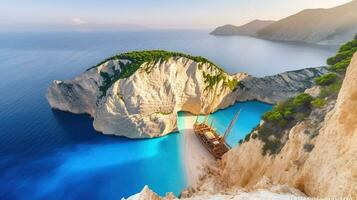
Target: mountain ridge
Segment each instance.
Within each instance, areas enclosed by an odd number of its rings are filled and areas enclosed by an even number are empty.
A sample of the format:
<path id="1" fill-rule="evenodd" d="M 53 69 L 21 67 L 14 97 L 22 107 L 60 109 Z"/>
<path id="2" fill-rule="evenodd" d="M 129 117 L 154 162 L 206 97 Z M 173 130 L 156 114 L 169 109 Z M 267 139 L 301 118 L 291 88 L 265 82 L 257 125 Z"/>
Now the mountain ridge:
<path id="1" fill-rule="evenodd" d="M 352 1 L 342 5 L 330 8 L 305 9 L 295 14 L 286 17 L 254 31 L 247 34 L 242 34 L 238 31 L 243 26 L 236 26 L 232 25 L 229 27 L 220 27 L 213 31 L 219 30 L 218 34 L 213 34 L 223 36 L 240 35 L 251 36 L 264 39 L 282 41 L 302 42 L 306 43 L 325 44 L 338 45 L 344 43 L 354 36 L 357 31 L 357 0 Z M 255 21 L 242 25 L 245 26 Z"/>

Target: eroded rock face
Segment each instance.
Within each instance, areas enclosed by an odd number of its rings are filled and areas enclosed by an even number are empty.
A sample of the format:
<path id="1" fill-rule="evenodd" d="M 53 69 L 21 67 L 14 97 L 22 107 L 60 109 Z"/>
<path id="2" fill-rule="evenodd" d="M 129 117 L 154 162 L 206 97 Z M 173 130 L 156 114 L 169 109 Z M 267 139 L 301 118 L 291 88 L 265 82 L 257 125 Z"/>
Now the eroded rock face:
<path id="1" fill-rule="evenodd" d="M 212 86 L 212 80 L 208 81 L 207 76 L 214 77 L 220 73 L 216 67 L 209 63 L 198 63 L 190 59 L 182 57 L 178 57 L 154 63 L 143 63 L 137 71 L 127 78 L 118 79 L 107 88 L 102 88 L 107 82 L 106 77 L 122 71 L 122 67 L 132 62 L 128 60 L 110 60 L 81 74 L 73 80 L 61 81 L 54 81 L 48 90 L 47 97 L 49 103 L 53 108 L 74 113 L 87 113 L 94 118 L 94 128 L 103 133 L 123 136 L 131 138 L 146 138 L 162 136 L 177 130 L 177 111 L 185 111 L 195 114 L 207 114 L 232 105 L 237 101 L 258 100 L 268 103 L 275 103 L 286 99 L 311 86 L 315 77 L 326 72 L 325 68 L 314 68 L 301 70 L 260 78 L 251 77 L 244 73 L 239 73 L 231 76 L 223 72 L 224 78 L 231 81 L 241 81 L 238 87 L 232 88 L 221 80 Z"/>
<path id="2" fill-rule="evenodd" d="M 281 152 L 273 156 L 263 156 L 261 152 L 262 150 L 262 142 L 257 139 L 253 139 L 230 151 L 224 157 L 222 163 L 222 171 L 221 175 L 227 182 L 230 187 L 239 187 L 252 188 L 263 179 L 267 178 L 274 184 L 285 184 L 297 188 L 305 193 L 309 196 L 318 197 L 348 197 L 357 198 L 357 119 L 357 55 L 356 53 L 348 69 L 341 89 L 335 105 L 328 113 L 318 126 L 322 126 L 316 130 L 320 130 L 312 139 L 307 133 L 308 130 L 315 130 L 316 124 L 312 128 L 309 120 L 299 123 L 292 128 L 288 134 L 288 139 Z M 305 145 L 309 143 L 315 146 L 311 149 L 307 149 Z M 313 111 L 312 116 L 317 119 L 321 117 Z"/>
<path id="3" fill-rule="evenodd" d="M 316 68 L 310 68 L 299 70 L 281 73 L 276 75 L 259 78 L 250 76 L 242 80 L 240 85 L 236 92 L 237 96 L 237 101 L 242 101 L 257 100 L 271 104 L 275 104 L 279 102 L 295 96 L 297 93 L 304 92 L 305 89 L 309 88 L 314 85 L 314 79 L 322 74 L 328 73 L 327 72 L 326 68 L 322 67 Z"/>
<path id="4" fill-rule="evenodd" d="M 99 131 L 104 133 L 124 136 L 132 138 L 141 138 L 162 136 L 177 130 L 177 111 L 187 111 L 196 114 L 210 113 L 222 108 L 232 105 L 236 100 L 231 88 L 225 85 L 223 81 L 218 82 L 210 87 L 205 77 L 208 73 L 211 77 L 216 75 L 220 72 L 209 63 L 198 63 L 186 58 L 172 58 L 163 62 L 158 62 L 154 64 L 145 63 L 130 77 L 117 80 L 107 89 L 104 96 L 101 87 L 105 79 L 103 73 L 110 75 L 121 70 L 121 63 L 131 61 L 114 60 L 110 60 L 99 66 L 91 69 L 87 71 L 73 80 L 67 81 L 54 81 L 48 91 L 47 97 L 50 105 L 54 108 L 75 113 L 89 113 L 94 119 L 94 128 Z M 224 78 L 229 81 L 237 78 L 224 73 Z M 236 77 L 244 78 L 246 76 L 242 74 Z"/>
<path id="5" fill-rule="evenodd" d="M 347 70 L 346 75 L 335 106 L 334 110 L 326 117 L 324 126 L 321 130 L 317 139 L 315 146 L 302 170 L 302 180 L 304 183 L 304 190 L 308 193 L 318 196 L 334 197 L 349 196 L 353 199 L 357 199 L 357 112 L 357 54 L 355 54 L 353 59 Z"/>
<path id="6" fill-rule="evenodd" d="M 259 200 L 263 199 L 268 200 L 279 200 L 294 199 L 309 200 L 304 196 L 295 194 L 288 189 L 290 188 L 279 186 L 274 186 L 269 190 L 265 189 L 261 189 L 254 191 L 246 191 L 238 189 L 230 189 L 212 194 L 208 192 L 200 192 L 190 197 L 179 198 L 181 199 L 194 200 Z M 139 193 L 127 198 L 127 200 L 177 200 L 179 199 L 171 194 L 166 195 L 165 197 L 161 197 L 149 189 L 146 185 L 143 190 Z"/>

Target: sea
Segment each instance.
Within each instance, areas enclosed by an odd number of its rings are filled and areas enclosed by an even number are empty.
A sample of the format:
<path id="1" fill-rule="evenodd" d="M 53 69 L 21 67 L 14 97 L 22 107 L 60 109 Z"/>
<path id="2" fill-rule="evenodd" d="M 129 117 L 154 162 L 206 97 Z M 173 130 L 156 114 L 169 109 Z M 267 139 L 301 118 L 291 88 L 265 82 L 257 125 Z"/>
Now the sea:
<path id="1" fill-rule="evenodd" d="M 177 195 L 187 186 L 186 174 L 182 159 L 182 135 L 179 131 L 162 138 L 134 140 L 121 137 L 109 136 L 96 132 L 92 126 L 92 119 L 86 115 L 76 115 L 51 109 L 45 98 L 46 90 L 53 80 L 71 79 L 108 57 L 127 51 L 159 49 L 182 52 L 198 56 L 204 56 L 230 73 L 245 72 L 258 77 L 309 67 L 323 66 L 327 58 L 335 53 L 337 46 L 324 46 L 307 44 L 278 42 L 238 36 L 230 37 L 223 37 L 208 35 L 209 30 L 163 30 L 119 31 L 46 31 L 0 32 L 0 196 L 0 200 L 35 199 L 67 200 L 76 199 L 90 199 L 112 200 L 127 197 L 138 192 L 146 185 L 162 196 L 169 191 Z M 238 103 L 227 109 L 221 110 L 211 115 L 215 127 L 223 133 L 237 110 L 242 110 L 238 121 L 228 139 L 229 145 L 234 146 L 258 124 L 264 112 L 270 110 L 272 105 L 254 101 Z M 180 119 L 186 115 L 179 114 Z"/>

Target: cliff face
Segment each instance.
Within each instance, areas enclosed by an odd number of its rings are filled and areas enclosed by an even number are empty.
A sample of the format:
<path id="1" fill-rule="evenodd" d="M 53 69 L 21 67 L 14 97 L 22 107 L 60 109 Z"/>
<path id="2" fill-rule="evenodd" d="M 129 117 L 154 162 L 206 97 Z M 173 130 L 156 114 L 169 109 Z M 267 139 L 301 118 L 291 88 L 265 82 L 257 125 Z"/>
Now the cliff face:
<path id="1" fill-rule="evenodd" d="M 306 89 L 311 87 L 314 83 L 314 79 L 319 76 L 328 72 L 323 66 L 318 68 L 310 68 L 299 70 L 286 72 L 272 76 L 268 76 L 260 78 L 249 76 L 243 79 L 240 83 L 238 88 L 236 92 L 237 101 L 242 101 L 257 100 L 271 104 L 275 104 L 283 100 L 285 100 L 296 95 L 298 93 L 302 92 Z"/>
<path id="2" fill-rule="evenodd" d="M 243 73 L 230 76 L 208 61 L 203 61 L 193 58 L 176 56 L 149 62 L 142 62 L 135 72 L 129 71 L 136 66 L 134 62 L 128 59 L 116 58 L 110 59 L 95 67 L 88 70 L 73 80 L 61 81 L 54 81 L 48 90 L 47 97 L 49 103 L 53 108 L 74 113 L 87 113 L 94 118 L 94 128 L 102 133 L 124 136 L 131 138 L 159 137 L 175 131 L 177 127 L 177 111 L 185 111 L 195 114 L 207 114 L 229 106 L 237 101 L 258 100 L 269 103 L 274 103 L 286 99 L 311 86 L 315 77 L 327 71 L 323 68 L 307 69 L 260 78 L 251 77 Z M 143 51 L 142 55 L 149 54 Z"/>
<path id="3" fill-rule="evenodd" d="M 279 153 L 273 156 L 263 156 L 261 152 L 263 143 L 257 139 L 253 139 L 232 150 L 225 155 L 222 164 L 222 175 L 230 187 L 240 187 L 251 188 L 263 179 L 267 178 L 275 184 L 286 184 L 299 189 L 310 196 L 323 197 L 348 197 L 357 198 L 357 161 L 356 157 L 357 153 L 357 123 L 356 119 L 357 113 L 357 55 L 356 53 L 348 69 L 336 102 L 334 107 L 334 102 L 324 110 L 320 110 L 321 113 L 327 113 L 324 119 L 318 124 L 312 124 L 311 121 L 317 118 L 318 113 L 311 113 L 310 118 L 296 125 L 289 131 L 287 142 Z M 317 131 L 313 138 L 309 133 L 309 131 Z M 306 144 L 310 144 L 314 145 L 312 149 L 306 148 Z"/>
<path id="4" fill-rule="evenodd" d="M 222 108 L 229 106 L 235 102 L 235 98 L 230 87 L 234 87 L 235 82 L 235 77 L 230 76 L 209 63 L 198 63 L 190 59 L 181 57 L 182 58 L 171 58 L 167 60 L 153 63 L 143 63 L 138 70 L 129 77 L 116 80 L 103 94 L 103 87 L 112 75 L 122 70 L 131 61 L 125 60 L 110 60 L 97 67 L 87 71 L 73 80 L 67 81 L 54 81 L 48 91 L 47 97 L 50 105 L 54 108 L 75 113 L 89 113 L 94 119 L 94 128 L 99 131 L 108 134 L 120 135 L 132 138 L 156 137 L 165 135 L 176 130 L 177 111 L 187 111 L 195 114 L 210 113 Z M 223 79 L 220 81 L 214 81 L 217 79 Z"/>
<path id="5" fill-rule="evenodd" d="M 222 26 L 217 28 L 210 33 L 213 35 L 226 35 L 224 36 L 234 35 L 251 36 L 255 37 L 257 36 L 257 32 L 262 29 L 273 23 L 275 21 L 265 20 L 255 20 L 241 26 L 227 25 Z"/>

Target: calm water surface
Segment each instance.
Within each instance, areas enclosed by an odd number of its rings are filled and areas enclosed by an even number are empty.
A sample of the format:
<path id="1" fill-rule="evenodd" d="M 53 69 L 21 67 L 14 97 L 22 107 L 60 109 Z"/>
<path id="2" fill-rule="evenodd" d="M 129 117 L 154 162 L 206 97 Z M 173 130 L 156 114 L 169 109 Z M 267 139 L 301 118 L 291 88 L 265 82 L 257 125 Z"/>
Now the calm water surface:
<path id="1" fill-rule="evenodd" d="M 229 126 L 235 115 L 239 110 L 240 112 L 239 117 L 227 138 L 227 142 L 230 146 L 234 147 L 234 146 L 238 145 L 239 140 L 244 140 L 245 136 L 252 131 L 252 129 L 256 127 L 259 123 L 261 119 L 262 114 L 272 109 L 272 105 L 267 104 L 255 101 L 248 102 L 238 103 L 226 109 L 220 110 L 210 115 L 209 114 L 208 123 L 211 124 L 216 129 L 219 134 L 223 135 Z M 205 116 L 199 116 L 198 121 L 202 122 L 205 120 Z"/>
<path id="2" fill-rule="evenodd" d="M 117 199 L 128 196 L 139 191 L 146 184 L 162 195 L 171 190 L 177 194 L 186 186 L 185 174 L 180 157 L 180 133 L 161 138 L 149 140 L 132 140 L 116 137 L 105 136 L 94 131 L 92 127 L 92 121 L 88 116 L 72 114 L 51 110 L 45 99 L 46 89 L 54 79 L 71 79 L 104 58 L 123 51 L 151 49 L 166 49 L 204 56 L 215 62 L 231 73 L 242 71 L 261 76 L 293 69 L 323 65 L 326 58 L 334 53 L 337 47 L 332 47 L 273 42 L 243 37 L 219 37 L 211 36 L 202 31 L 128 31 L 126 32 L 54 32 L 0 33 L 0 186 L 0 199 Z M 236 110 L 243 107 L 242 116 L 229 139 L 229 143 L 234 145 L 258 123 L 261 115 L 271 106 L 255 102 L 247 102 L 213 114 L 216 128 L 223 132 Z"/>

